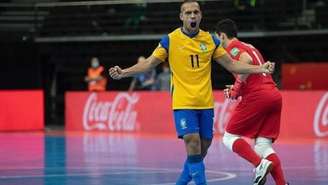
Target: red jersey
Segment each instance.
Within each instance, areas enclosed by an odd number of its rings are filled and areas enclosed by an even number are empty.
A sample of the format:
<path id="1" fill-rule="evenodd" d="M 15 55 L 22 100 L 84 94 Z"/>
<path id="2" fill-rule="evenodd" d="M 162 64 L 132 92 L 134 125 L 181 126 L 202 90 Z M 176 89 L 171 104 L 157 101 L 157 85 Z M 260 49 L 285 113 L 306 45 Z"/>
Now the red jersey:
<path id="1" fill-rule="evenodd" d="M 242 42 L 238 40 L 234 40 L 227 46 L 226 50 L 233 59 L 238 61 L 242 53 L 245 52 L 252 58 L 252 63 L 250 64 L 256 65 L 260 65 L 264 63 L 266 63 L 265 62 L 260 52 L 254 47 L 250 44 Z M 244 95 L 248 93 L 260 90 L 271 89 L 275 89 L 276 85 L 272 78 L 270 74 L 250 74 L 246 80 L 246 85 L 244 85 L 240 91 L 240 95 Z"/>
<path id="2" fill-rule="evenodd" d="M 242 86 L 240 90 L 241 100 L 235 109 L 226 127 L 226 132 L 233 134 L 251 138 L 263 137 L 270 138 L 274 140 L 278 137 L 280 130 L 280 123 L 282 104 L 282 98 L 270 74 L 250 74 L 246 80 L 246 84 Z M 259 51 L 251 45 L 237 40 L 231 42 L 226 50 L 233 59 L 239 60 L 241 53 L 246 52 L 252 59 L 252 65 L 260 65 L 266 62 L 265 61 Z"/>

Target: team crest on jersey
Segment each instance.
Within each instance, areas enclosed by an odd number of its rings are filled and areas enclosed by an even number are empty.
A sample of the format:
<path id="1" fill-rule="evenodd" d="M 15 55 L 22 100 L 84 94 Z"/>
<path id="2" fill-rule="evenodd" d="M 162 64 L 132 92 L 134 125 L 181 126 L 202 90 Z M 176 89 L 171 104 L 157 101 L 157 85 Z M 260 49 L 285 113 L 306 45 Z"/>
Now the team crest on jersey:
<path id="1" fill-rule="evenodd" d="M 200 48 L 202 52 L 206 52 L 207 50 L 206 44 L 202 42 L 200 44 Z"/>
<path id="2" fill-rule="evenodd" d="M 240 50 L 237 48 L 233 48 L 232 50 L 231 48 L 230 54 L 235 57 L 239 54 Z"/>

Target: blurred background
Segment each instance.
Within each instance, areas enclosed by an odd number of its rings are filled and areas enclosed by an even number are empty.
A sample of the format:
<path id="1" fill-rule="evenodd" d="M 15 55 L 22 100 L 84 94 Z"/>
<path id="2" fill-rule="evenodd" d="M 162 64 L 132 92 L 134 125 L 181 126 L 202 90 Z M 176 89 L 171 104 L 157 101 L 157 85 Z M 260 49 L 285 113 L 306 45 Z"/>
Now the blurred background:
<path id="1" fill-rule="evenodd" d="M 59 0 L 0 0 L 0 180 L 0 185 L 102 184 L 121 185 L 173 185 L 178 175 L 186 154 L 182 142 L 177 140 L 172 116 L 171 99 L 168 89 L 170 73 L 167 65 L 160 65 L 154 70 L 142 75 L 117 81 L 112 80 L 107 73 L 108 68 L 118 65 L 124 68 L 132 65 L 150 55 L 162 36 L 181 26 L 179 15 L 181 0 L 91 0 L 87 1 Z M 303 185 L 326 185 L 328 181 L 328 10 L 328 0 L 199 0 L 203 15 L 201 26 L 203 30 L 213 32 L 216 23 L 221 19 L 228 18 L 235 20 L 239 28 L 239 38 L 254 45 L 263 55 L 265 59 L 277 63 L 273 77 L 283 96 L 283 106 L 280 137 L 274 148 L 281 156 L 288 181 L 292 184 Z M 220 137 L 236 103 L 224 99 L 222 90 L 226 85 L 234 82 L 233 76 L 213 61 L 212 66 L 212 80 L 215 100 L 214 115 L 214 125 L 215 137 L 206 161 L 209 185 L 223 183 L 227 185 L 242 185 L 251 184 L 253 176 L 250 165 L 233 154 L 222 144 Z M 268 184 L 273 184 L 273 180 L 268 178 Z"/>
<path id="2" fill-rule="evenodd" d="M 135 63 L 140 55 L 149 56 L 157 45 L 161 37 L 180 26 L 179 13 L 180 1 L 154 0 L 136 0 L 80 1 L 58 0 L 1 0 L 0 7 L 0 57 L 2 66 L 0 70 L 0 90 L 43 90 L 45 126 L 64 127 L 64 96 L 66 91 L 86 91 L 88 87 L 85 78 L 92 57 L 97 57 L 100 63 L 104 68 L 104 74 L 107 79 L 106 91 L 125 91 L 129 89 L 132 78 L 115 81 L 108 78 L 107 69 L 115 64 L 125 68 Z M 241 40 L 251 43 L 260 50 L 266 59 L 276 62 L 276 71 L 273 76 L 281 90 L 328 90 L 328 84 L 328 0 L 204 0 L 200 2 L 203 12 L 202 29 L 212 32 L 217 21 L 224 18 L 230 18 L 236 21 L 239 27 Z M 214 89 L 222 89 L 225 84 L 232 84 L 233 77 L 220 66 L 214 63 L 212 76 Z M 161 65 L 156 70 L 157 74 L 161 72 Z"/>

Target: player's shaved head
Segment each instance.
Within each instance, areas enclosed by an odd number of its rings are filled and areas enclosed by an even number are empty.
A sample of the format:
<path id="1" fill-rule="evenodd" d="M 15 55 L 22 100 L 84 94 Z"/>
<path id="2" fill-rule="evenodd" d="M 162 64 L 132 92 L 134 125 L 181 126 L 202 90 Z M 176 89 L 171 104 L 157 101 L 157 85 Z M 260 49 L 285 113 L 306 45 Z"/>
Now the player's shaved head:
<path id="1" fill-rule="evenodd" d="M 221 33 L 225 33 L 229 39 L 231 39 L 235 37 L 237 37 L 237 33 L 238 31 L 236 23 L 233 20 L 229 19 L 224 19 L 220 21 L 216 24 L 216 31 L 218 34 Z"/>
<path id="2" fill-rule="evenodd" d="M 198 6 L 200 10 L 200 7 L 197 1 L 198 0 L 184 0 L 182 4 L 181 3 L 180 12 L 183 12 L 184 10 L 184 5 L 190 3 L 196 3 Z"/>
<path id="3" fill-rule="evenodd" d="M 183 31 L 186 33 L 196 33 L 198 32 L 200 23 L 202 18 L 202 14 L 200 8 L 200 6 L 197 1 L 193 0 L 186 0 L 182 3 L 180 13 L 180 19 L 183 23 Z"/>

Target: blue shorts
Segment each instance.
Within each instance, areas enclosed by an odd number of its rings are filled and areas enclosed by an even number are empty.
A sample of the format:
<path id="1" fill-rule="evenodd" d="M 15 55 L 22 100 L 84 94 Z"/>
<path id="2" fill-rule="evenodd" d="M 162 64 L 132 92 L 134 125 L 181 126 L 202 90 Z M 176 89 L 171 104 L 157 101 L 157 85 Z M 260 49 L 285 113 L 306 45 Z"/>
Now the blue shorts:
<path id="1" fill-rule="evenodd" d="M 201 110 L 193 109 L 181 109 L 177 110 L 174 110 L 174 113 L 175 125 L 178 137 L 181 138 L 185 135 L 188 134 L 195 133 L 199 133 L 201 138 L 204 139 L 212 139 L 213 137 L 213 123 L 214 113 L 213 109 L 199 109 Z"/>

